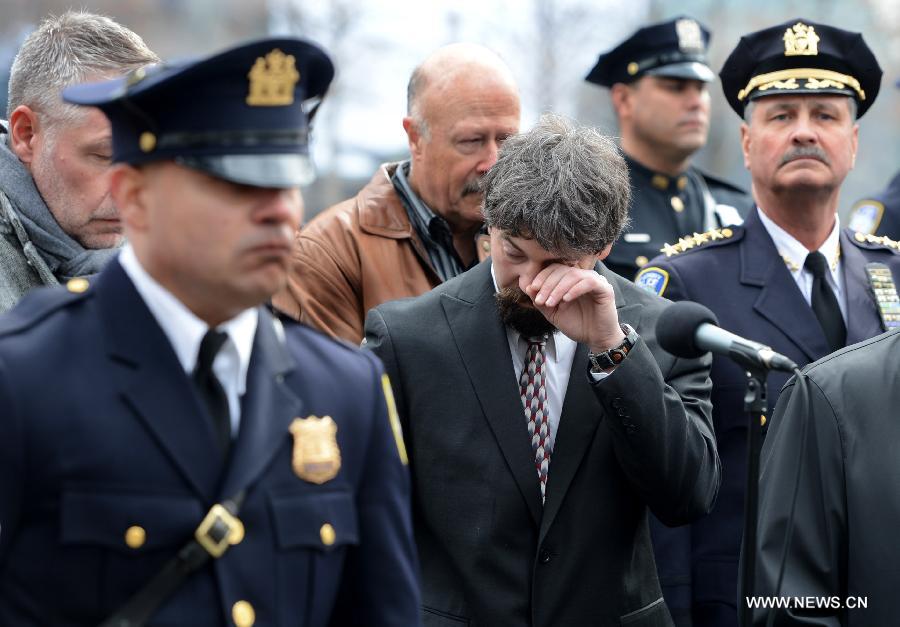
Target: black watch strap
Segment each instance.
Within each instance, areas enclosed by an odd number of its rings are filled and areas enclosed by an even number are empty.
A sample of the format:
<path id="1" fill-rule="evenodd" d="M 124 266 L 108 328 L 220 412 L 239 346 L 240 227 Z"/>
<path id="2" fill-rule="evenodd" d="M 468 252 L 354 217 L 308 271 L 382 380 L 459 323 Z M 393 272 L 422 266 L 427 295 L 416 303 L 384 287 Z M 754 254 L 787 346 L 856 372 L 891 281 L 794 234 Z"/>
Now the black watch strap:
<path id="1" fill-rule="evenodd" d="M 619 345 L 606 351 L 597 354 L 589 352 L 590 370 L 593 372 L 601 372 L 614 367 L 621 363 L 632 349 L 637 342 L 638 336 L 636 332 L 630 325 L 622 323 L 620 326 L 625 336 L 623 342 Z"/>

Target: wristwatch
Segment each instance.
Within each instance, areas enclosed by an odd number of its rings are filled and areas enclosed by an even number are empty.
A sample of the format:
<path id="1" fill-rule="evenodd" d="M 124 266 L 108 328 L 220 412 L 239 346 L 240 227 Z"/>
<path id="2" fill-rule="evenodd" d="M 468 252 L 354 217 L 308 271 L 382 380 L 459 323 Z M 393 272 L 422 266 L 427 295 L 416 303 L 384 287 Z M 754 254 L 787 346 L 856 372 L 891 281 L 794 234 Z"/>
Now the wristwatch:
<path id="1" fill-rule="evenodd" d="M 597 354 L 589 352 L 590 371 L 598 373 L 614 367 L 621 363 L 632 349 L 638 340 L 638 336 L 635 330 L 628 324 L 623 323 L 619 325 L 625 335 L 625 337 L 621 344 L 606 351 Z"/>

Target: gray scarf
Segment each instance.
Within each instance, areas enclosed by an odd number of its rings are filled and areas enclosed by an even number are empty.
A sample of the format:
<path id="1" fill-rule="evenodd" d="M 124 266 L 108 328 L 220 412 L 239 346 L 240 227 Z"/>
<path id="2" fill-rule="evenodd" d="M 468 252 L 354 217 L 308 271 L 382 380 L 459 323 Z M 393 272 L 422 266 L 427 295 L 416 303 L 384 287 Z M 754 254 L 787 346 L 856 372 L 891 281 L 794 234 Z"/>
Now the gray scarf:
<path id="1" fill-rule="evenodd" d="M 117 254 L 118 249 L 86 249 L 63 230 L 57 222 L 38 191 L 29 172 L 8 146 L 7 122 L 0 120 L 0 188 L 7 196 L 31 241 L 52 272 L 62 281 L 75 277 L 96 274 Z"/>

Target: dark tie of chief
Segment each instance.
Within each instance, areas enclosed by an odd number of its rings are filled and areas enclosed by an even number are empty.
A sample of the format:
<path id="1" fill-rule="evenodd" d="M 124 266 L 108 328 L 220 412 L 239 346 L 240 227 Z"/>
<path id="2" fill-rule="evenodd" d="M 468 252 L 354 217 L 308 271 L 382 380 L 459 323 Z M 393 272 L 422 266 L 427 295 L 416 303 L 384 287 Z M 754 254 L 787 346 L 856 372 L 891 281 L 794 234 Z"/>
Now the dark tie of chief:
<path id="1" fill-rule="evenodd" d="M 223 387 L 213 371 L 213 363 L 217 354 L 228 338 L 227 334 L 210 328 L 203 338 L 200 345 L 197 363 L 192 378 L 198 392 L 208 410 L 213 421 L 213 425 L 222 454 L 226 457 L 231 441 L 231 425 L 228 401 Z"/>
<path id="2" fill-rule="evenodd" d="M 819 321 L 831 350 L 834 351 L 844 347 L 846 342 L 846 327 L 835 295 L 828 283 L 826 275 L 829 271 L 827 261 L 822 253 L 815 251 L 809 253 L 803 266 L 813 274 L 813 281 L 811 299 L 811 307 Z"/>

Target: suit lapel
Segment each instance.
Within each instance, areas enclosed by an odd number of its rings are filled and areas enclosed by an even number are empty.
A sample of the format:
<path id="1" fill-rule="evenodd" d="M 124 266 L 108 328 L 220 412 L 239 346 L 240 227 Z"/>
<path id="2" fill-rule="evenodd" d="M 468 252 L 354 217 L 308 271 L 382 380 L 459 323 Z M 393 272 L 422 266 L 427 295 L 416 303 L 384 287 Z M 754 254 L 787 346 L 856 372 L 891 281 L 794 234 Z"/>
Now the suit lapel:
<path id="1" fill-rule="evenodd" d="M 847 231 L 842 230 L 840 236 L 843 273 L 847 305 L 847 346 L 880 334 L 884 332 L 881 319 L 875 302 L 870 292 L 870 285 L 865 270 L 865 266 L 868 261 L 860 250 L 849 239 Z"/>
<path id="2" fill-rule="evenodd" d="M 221 464 L 209 462 L 218 459 L 219 454 L 211 424 L 204 419 L 201 405 L 167 338 L 117 260 L 113 260 L 97 279 L 96 290 L 102 323 L 106 331 L 108 353 L 115 373 L 111 384 L 117 385 L 124 400 L 155 439 L 192 488 L 206 501 L 213 499 L 221 474 Z"/>
<path id="3" fill-rule="evenodd" d="M 603 410 L 593 391 L 587 377 L 588 347 L 583 344 L 578 344 L 572 364 L 566 393 L 561 412 L 557 436 L 549 468 L 547 492 L 541 524 L 539 542 L 543 539 L 561 508 L 569 488 L 585 456 L 595 440 L 595 433 L 601 420 Z M 617 314 L 620 322 L 639 328 L 642 309 L 638 304 L 628 304 L 617 282 L 621 280 L 599 263 L 596 270 L 604 275 L 613 286 L 616 299 Z"/>
<path id="4" fill-rule="evenodd" d="M 498 316 L 494 295 L 495 291 L 490 270 L 490 262 L 484 262 L 463 276 L 457 299 L 443 294 L 441 302 L 464 366 L 489 426 L 537 526 L 541 517 L 540 487 L 534 467 L 531 449 L 524 422 L 522 405 L 512 366 L 506 331 Z"/>
<path id="5" fill-rule="evenodd" d="M 761 221 L 756 210 L 749 214 L 744 224 L 745 234 L 740 246 L 740 279 L 742 284 L 760 287 L 760 292 L 753 309 L 778 329 L 805 354 L 810 362 L 830 352 L 824 334 L 818 321 L 786 266 Z"/>
<path id="6" fill-rule="evenodd" d="M 247 390 L 242 401 L 240 428 L 221 494 L 222 498 L 229 498 L 253 482 L 280 449 L 279 440 L 287 441 L 289 437 L 289 427 L 293 419 L 298 416 L 303 405 L 285 382 L 285 376 L 296 367 L 275 327 L 280 324 L 262 307 L 248 373 Z"/>

